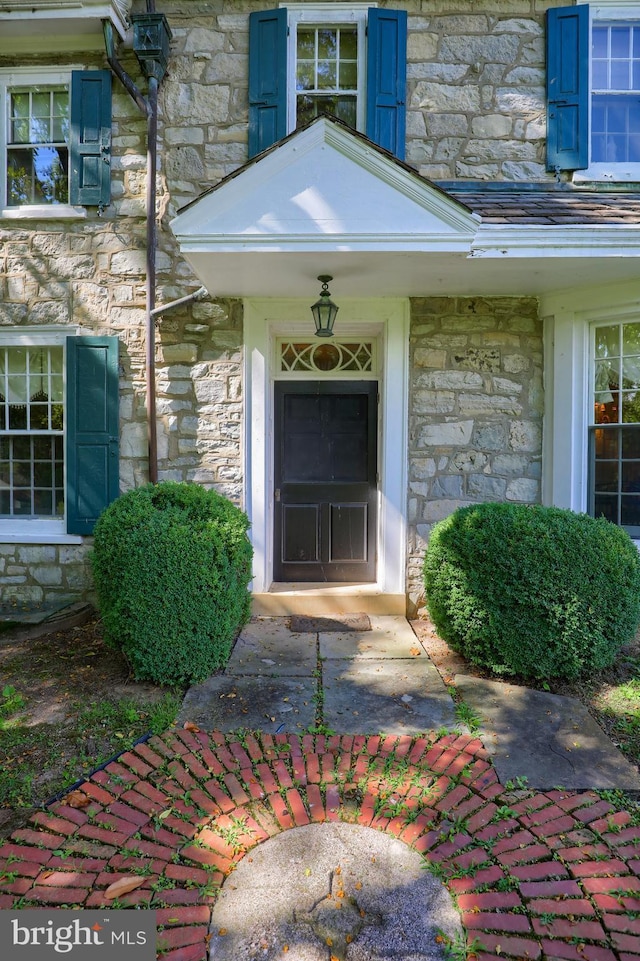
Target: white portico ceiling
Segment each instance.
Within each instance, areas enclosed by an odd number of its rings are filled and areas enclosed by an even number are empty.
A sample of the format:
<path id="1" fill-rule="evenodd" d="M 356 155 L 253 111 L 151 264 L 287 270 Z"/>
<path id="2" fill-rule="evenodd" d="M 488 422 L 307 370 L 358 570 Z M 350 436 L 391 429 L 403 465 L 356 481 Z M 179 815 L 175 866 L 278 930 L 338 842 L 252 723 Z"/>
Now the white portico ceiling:
<path id="1" fill-rule="evenodd" d="M 637 225 L 570 226 L 482 225 L 481 218 L 466 206 L 363 137 L 324 117 L 290 136 L 185 207 L 171 223 L 183 255 L 212 296 L 314 297 L 319 274 L 331 274 L 333 297 L 534 294 L 581 285 L 619 281 L 636 277 L 640 238 Z"/>

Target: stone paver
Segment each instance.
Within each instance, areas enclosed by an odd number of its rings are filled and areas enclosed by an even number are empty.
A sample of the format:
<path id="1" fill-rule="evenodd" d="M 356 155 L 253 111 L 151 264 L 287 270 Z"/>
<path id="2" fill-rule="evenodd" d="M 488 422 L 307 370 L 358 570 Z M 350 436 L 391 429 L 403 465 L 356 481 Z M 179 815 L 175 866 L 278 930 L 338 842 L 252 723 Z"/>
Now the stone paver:
<path id="1" fill-rule="evenodd" d="M 454 727 L 456 723 L 454 704 L 433 664 L 427 660 L 390 658 L 381 660 L 358 658 L 350 660 L 331 659 L 324 662 L 322 670 L 323 692 L 323 716 L 325 725 L 339 733 L 370 733 L 380 731 L 393 734 L 416 734 L 423 731 Z"/>
<path id="2" fill-rule="evenodd" d="M 283 629 L 282 618 L 262 618 L 246 625 L 238 637 L 227 665 L 225 673 L 232 675 L 256 674 L 266 676 L 274 675 L 287 676 L 311 675 L 317 665 L 317 635 L 313 633 L 298 633 Z"/>
<path id="3" fill-rule="evenodd" d="M 141 885 L 121 898 L 122 905 L 157 908 L 159 937 L 166 961 L 203 961 L 207 959 L 211 912 L 221 883 L 256 845 L 289 829 L 310 824 L 348 823 L 380 830 L 421 854 L 455 899 L 468 940 L 478 961 L 531 958 L 576 961 L 634 961 L 640 958 L 640 825 L 593 792 L 506 790 L 500 783 L 480 740 L 469 735 L 415 737 L 246 733 L 242 737 L 176 728 L 139 745 L 89 778 L 82 787 L 32 818 L 29 827 L 15 832 L 0 848 L 0 908 L 22 906 L 109 907 L 104 891 L 120 876 L 136 877 Z"/>
<path id="4" fill-rule="evenodd" d="M 573 789 L 618 789 L 632 791 L 640 791 L 640 776 L 637 770 L 612 743 L 582 704 L 575 699 L 513 685 L 465 675 L 455 675 L 455 689 L 480 718 L 482 736 L 502 784 L 524 775 L 530 783 L 540 788 L 563 787 Z"/>
<path id="5" fill-rule="evenodd" d="M 364 632 L 339 632 L 319 633 L 319 656 L 326 659 L 365 658 L 383 659 L 392 658 L 420 658 L 426 663 L 431 664 L 424 648 L 415 635 L 406 619 L 402 617 L 371 615 L 371 630 Z"/>
<path id="6" fill-rule="evenodd" d="M 250 673 L 245 676 L 224 674 L 212 677 L 190 689 L 184 699 L 179 718 L 180 722 L 191 721 L 207 729 L 226 731 L 231 731 L 239 728 L 260 729 L 273 732 L 285 730 L 295 732 L 305 730 L 315 723 L 317 681 L 309 676 L 257 676 Z"/>

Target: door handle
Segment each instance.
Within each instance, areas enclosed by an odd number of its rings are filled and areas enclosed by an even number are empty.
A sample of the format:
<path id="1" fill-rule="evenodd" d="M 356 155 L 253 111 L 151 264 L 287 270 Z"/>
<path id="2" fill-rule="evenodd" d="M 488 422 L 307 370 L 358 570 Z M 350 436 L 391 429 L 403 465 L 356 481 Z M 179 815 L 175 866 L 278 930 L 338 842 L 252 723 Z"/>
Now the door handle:
<path id="1" fill-rule="evenodd" d="M 281 492 L 279 488 L 276 488 L 274 492 L 274 497 L 276 502 L 280 502 L 281 498 Z"/>

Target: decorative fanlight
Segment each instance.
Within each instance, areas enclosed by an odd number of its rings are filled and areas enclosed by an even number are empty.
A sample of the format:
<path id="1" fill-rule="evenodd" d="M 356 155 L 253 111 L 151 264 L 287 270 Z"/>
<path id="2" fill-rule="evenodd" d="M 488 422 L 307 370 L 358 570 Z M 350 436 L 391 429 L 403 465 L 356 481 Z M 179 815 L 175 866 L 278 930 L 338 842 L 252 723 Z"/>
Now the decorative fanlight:
<path id="1" fill-rule="evenodd" d="M 321 337 L 329 337 L 333 336 L 333 328 L 337 313 L 339 309 L 333 302 L 327 285 L 333 280 L 332 276 L 328 275 L 319 275 L 317 279 L 321 282 L 322 286 L 319 298 L 310 308 L 313 315 L 316 331 L 316 336 Z"/>

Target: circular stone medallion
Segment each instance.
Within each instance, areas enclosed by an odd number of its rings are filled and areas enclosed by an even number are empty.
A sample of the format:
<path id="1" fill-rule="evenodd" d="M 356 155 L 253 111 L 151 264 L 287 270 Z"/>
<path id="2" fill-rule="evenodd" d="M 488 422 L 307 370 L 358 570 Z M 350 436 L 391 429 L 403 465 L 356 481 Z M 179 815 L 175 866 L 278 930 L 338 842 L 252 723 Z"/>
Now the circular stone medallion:
<path id="1" fill-rule="evenodd" d="M 351 824 L 327 823 L 291 829 L 251 850 L 228 877 L 213 910 L 210 949 L 211 961 L 381 961 L 386 958 L 403 961 L 435 961 L 445 956 L 439 932 L 453 939 L 462 935 L 459 917 L 445 886 L 425 869 L 423 857 L 400 841 L 369 828 Z"/>

